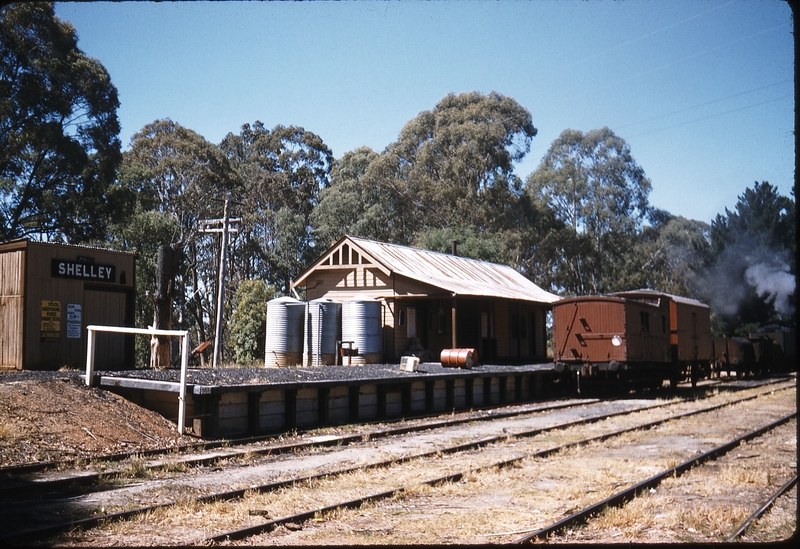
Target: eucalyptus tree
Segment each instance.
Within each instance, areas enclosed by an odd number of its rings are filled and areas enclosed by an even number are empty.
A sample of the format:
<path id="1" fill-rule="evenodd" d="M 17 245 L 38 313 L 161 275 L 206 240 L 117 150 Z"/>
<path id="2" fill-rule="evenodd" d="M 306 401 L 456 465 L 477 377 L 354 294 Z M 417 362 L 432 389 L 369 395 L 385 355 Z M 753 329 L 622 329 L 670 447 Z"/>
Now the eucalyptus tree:
<path id="1" fill-rule="evenodd" d="M 404 220 L 403 233 L 394 236 L 397 242 L 408 243 L 414 240 L 415 234 L 426 228 L 444 228 L 450 226 L 470 226 L 482 231 L 496 229 L 507 204 L 518 199 L 521 193 L 521 183 L 513 173 L 514 162 L 521 160 L 529 151 L 531 141 L 537 133 L 528 111 L 513 99 L 494 92 L 487 95 L 474 92 L 447 95 L 430 111 L 423 111 L 403 127 L 397 140 L 370 164 L 365 177 L 391 196 L 397 213 Z"/>
<path id="2" fill-rule="evenodd" d="M 403 219 L 393 195 L 385 192 L 375 182 L 373 172 L 372 177 L 366 176 L 370 165 L 381 156 L 368 147 L 362 147 L 354 151 L 347 152 L 332 165 L 330 185 L 321 190 L 318 204 L 311 216 L 315 240 L 322 245 L 328 245 L 346 234 L 375 240 L 391 242 L 396 241 L 395 234 L 402 231 L 397 228 L 402 225 Z"/>
<path id="3" fill-rule="evenodd" d="M 77 243 L 104 236 L 107 219 L 116 214 L 113 181 L 121 158 L 117 112 L 119 104 L 117 92 L 105 68 L 78 48 L 75 29 L 68 23 L 57 19 L 51 2 L 5 4 L 0 7 L 0 241 L 32 235 Z"/>
<path id="4" fill-rule="evenodd" d="M 570 129 L 566 130 L 554 141 L 537 169 L 526 181 L 528 191 L 534 200 L 552 209 L 558 219 L 569 229 L 561 235 L 560 263 L 557 267 L 558 284 L 564 291 L 577 294 L 600 293 L 620 289 L 619 281 L 624 278 L 624 257 L 632 248 L 649 210 L 648 196 L 652 186 L 643 169 L 636 163 L 626 142 L 605 126 L 585 133 Z"/>
<path id="5" fill-rule="evenodd" d="M 229 132 L 220 145 L 244 185 L 237 198 L 241 203 L 242 231 L 234 248 L 234 253 L 240 266 L 239 274 L 243 279 L 262 278 L 279 290 L 288 291 L 292 278 L 304 269 L 316 254 L 311 224 L 311 215 L 319 200 L 320 191 L 328 185 L 333 158 L 331 151 L 319 136 L 300 127 L 279 125 L 270 130 L 258 121 L 253 124 L 244 124 L 238 136 Z"/>
<path id="6" fill-rule="evenodd" d="M 199 233 L 201 220 L 222 217 L 224 195 L 228 192 L 237 193 L 240 183 L 227 158 L 217 147 L 192 130 L 168 119 L 164 119 L 148 124 L 132 137 L 130 149 L 124 152 L 119 184 L 136 198 L 133 215 L 125 224 L 116 225 L 112 240 L 117 246 L 125 245 L 139 252 L 137 284 L 138 304 L 144 315 L 153 314 L 154 322 L 166 315 L 155 312 L 153 300 L 145 297 L 149 291 L 152 298 L 159 277 L 158 269 L 169 267 L 155 264 L 159 246 L 166 245 L 176 252 L 180 261 L 175 267 L 173 303 L 176 308 L 175 321 L 185 327 L 195 327 L 199 341 L 207 338 L 206 319 L 211 317 L 212 292 L 216 290 L 216 274 L 219 263 L 216 240 Z"/>
<path id="7" fill-rule="evenodd" d="M 632 251 L 628 256 L 625 277 L 621 282 L 628 288 L 646 287 L 688 297 L 702 298 L 699 288 L 700 279 L 713 258 L 710 234 L 711 226 L 704 222 L 663 213 L 659 220 L 651 219 L 651 225 L 644 227 Z"/>

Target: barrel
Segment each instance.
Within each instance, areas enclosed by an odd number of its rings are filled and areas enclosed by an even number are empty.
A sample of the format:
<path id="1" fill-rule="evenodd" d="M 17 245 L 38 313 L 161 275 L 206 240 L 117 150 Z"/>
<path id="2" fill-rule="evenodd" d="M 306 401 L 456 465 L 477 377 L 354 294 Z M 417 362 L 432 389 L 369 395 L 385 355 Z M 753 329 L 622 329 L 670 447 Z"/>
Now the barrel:
<path id="1" fill-rule="evenodd" d="M 473 348 L 453 348 L 449 349 L 443 349 L 440 354 L 440 361 L 443 367 L 470 368 L 478 364 L 478 356 L 476 350 Z"/>
<path id="2" fill-rule="evenodd" d="M 295 365 L 300 364 L 303 348 L 304 319 L 305 315 L 305 303 L 290 297 L 281 297 L 268 301 L 267 308 L 265 354 L 265 366 L 270 367 Z"/>
<path id="3" fill-rule="evenodd" d="M 346 300 L 342 305 L 342 342 L 353 342 L 352 347 L 358 351 L 350 358 L 352 364 L 379 363 L 382 359 L 382 329 L 381 302 L 373 298 L 366 297 Z"/>
<path id="4" fill-rule="evenodd" d="M 341 315 L 342 303 L 330 299 L 322 298 L 308 302 L 306 310 L 306 325 L 303 354 L 303 364 L 309 366 L 332 365 L 336 362 L 337 341 L 341 339 Z"/>

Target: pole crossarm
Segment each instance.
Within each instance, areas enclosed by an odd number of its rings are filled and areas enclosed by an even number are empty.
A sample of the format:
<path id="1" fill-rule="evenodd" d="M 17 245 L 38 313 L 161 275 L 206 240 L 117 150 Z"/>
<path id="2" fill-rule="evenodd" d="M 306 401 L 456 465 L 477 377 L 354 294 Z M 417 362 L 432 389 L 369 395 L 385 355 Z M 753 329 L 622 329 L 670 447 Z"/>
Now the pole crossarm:
<path id="1" fill-rule="evenodd" d="M 176 336 L 181 337 L 181 376 L 178 407 L 178 431 L 182 436 L 184 432 L 186 397 L 186 385 L 189 357 L 189 332 L 185 330 L 168 330 L 148 328 L 142 328 L 96 325 L 89 325 L 87 327 L 88 335 L 85 384 L 91 386 L 94 373 L 95 332 L 104 332 L 147 335 L 156 336 Z"/>

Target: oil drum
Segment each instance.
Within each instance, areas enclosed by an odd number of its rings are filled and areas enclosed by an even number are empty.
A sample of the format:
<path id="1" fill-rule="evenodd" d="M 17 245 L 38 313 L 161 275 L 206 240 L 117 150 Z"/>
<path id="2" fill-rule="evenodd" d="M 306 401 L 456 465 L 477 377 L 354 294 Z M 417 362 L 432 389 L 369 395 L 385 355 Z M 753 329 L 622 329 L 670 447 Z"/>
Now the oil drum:
<path id="1" fill-rule="evenodd" d="M 440 363 L 445 367 L 470 368 L 478 363 L 478 356 L 476 350 L 473 348 L 463 348 L 459 349 L 442 349 L 440 356 Z"/>

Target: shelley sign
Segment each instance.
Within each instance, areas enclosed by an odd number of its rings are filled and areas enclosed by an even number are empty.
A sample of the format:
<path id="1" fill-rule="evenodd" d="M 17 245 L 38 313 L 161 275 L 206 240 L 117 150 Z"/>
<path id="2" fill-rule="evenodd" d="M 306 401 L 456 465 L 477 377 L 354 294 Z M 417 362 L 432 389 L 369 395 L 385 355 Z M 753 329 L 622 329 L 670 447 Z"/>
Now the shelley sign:
<path id="1" fill-rule="evenodd" d="M 72 261 L 52 259 L 51 266 L 51 274 L 53 277 L 77 279 L 104 282 L 115 282 L 116 277 L 115 266 L 95 264 L 92 259 L 83 257 L 76 261 Z"/>

